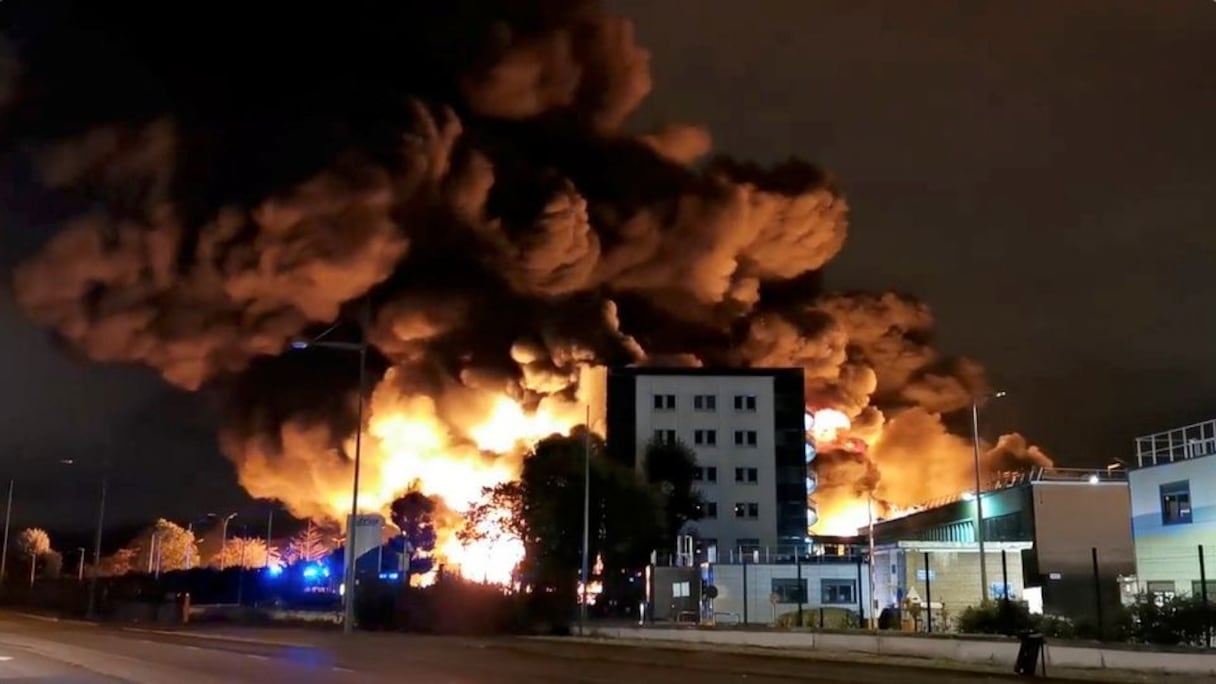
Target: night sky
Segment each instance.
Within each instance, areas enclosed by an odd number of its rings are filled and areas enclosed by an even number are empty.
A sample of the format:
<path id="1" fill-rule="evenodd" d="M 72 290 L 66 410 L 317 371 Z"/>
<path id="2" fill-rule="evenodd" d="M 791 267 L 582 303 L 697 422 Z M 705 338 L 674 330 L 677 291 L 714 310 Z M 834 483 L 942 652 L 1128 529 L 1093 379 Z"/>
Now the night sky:
<path id="1" fill-rule="evenodd" d="M 832 289 L 900 290 L 925 299 L 937 313 L 940 349 L 981 360 L 1009 397 L 988 408 L 985 433 L 1021 431 L 1064 465 L 1100 465 L 1130 454 L 1133 435 L 1216 416 L 1216 371 L 1206 341 L 1216 335 L 1211 267 L 1216 258 L 1216 4 L 1207 0 L 1040 0 L 1017 2 L 754 0 L 742 4 L 696 0 L 615 0 L 608 5 L 636 20 L 640 43 L 652 51 L 656 88 L 634 125 L 639 131 L 666 120 L 704 123 L 713 132 L 716 150 L 769 163 L 798 155 L 835 173 L 853 208 L 849 243 L 826 273 Z M 51 345 L 45 334 L 22 321 L 6 293 L 0 301 L 0 452 L 17 480 L 16 522 L 68 527 L 93 515 L 96 468 L 108 460 L 116 481 L 112 519 L 125 522 L 160 515 L 185 520 L 213 510 L 257 510 L 236 487 L 233 469 L 214 447 L 214 397 L 171 389 L 150 370 L 92 366 Z M 27 227 L 0 217 L 6 268 L 39 240 Z"/>

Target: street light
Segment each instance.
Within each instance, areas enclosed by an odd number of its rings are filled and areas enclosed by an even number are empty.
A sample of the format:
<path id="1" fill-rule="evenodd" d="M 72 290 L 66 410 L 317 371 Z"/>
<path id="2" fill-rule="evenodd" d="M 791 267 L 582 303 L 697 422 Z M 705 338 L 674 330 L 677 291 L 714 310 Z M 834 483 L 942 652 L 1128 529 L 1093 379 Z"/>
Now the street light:
<path id="1" fill-rule="evenodd" d="M 79 552 L 78 571 L 78 582 L 83 582 L 84 561 L 87 550 L 85 547 L 76 547 Z"/>
<path id="2" fill-rule="evenodd" d="M 351 516 L 348 522 L 347 541 L 348 559 L 345 564 L 343 584 L 344 604 L 343 634 L 352 635 L 355 615 L 355 587 L 356 541 L 360 469 L 361 463 L 361 437 L 363 430 L 364 399 L 366 380 L 366 361 L 368 345 L 367 332 L 370 326 L 370 297 L 365 296 L 361 306 L 360 337 L 358 342 L 327 341 L 322 339 L 337 327 L 336 323 L 312 339 L 294 339 L 289 343 L 292 349 L 303 350 L 315 347 L 357 352 L 359 356 L 357 414 L 351 508 Z"/>
<path id="3" fill-rule="evenodd" d="M 980 457 L 979 416 L 979 404 L 988 400 L 1001 398 L 1007 395 L 1005 391 L 999 391 L 982 396 L 973 398 L 971 405 L 972 417 L 975 488 L 976 520 L 975 535 L 978 547 L 980 568 L 981 594 L 981 604 L 988 600 L 988 590 L 983 523 L 982 489 Z"/>
<path id="4" fill-rule="evenodd" d="M 229 522 L 239 514 L 234 512 L 222 519 L 221 528 L 221 545 L 219 549 L 220 563 L 220 571 L 226 570 L 226 545 Z"/>

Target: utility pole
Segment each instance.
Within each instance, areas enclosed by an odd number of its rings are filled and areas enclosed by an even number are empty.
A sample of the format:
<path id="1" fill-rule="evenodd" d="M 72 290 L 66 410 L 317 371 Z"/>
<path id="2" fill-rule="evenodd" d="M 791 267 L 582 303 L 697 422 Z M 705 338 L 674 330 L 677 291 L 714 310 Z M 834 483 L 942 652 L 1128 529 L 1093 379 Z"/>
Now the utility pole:
<path id="1" fill-rule="evenodd" d="M 83 582 L 84 561 L 87 550 L 83 547 L 78 547 L 79 554 L 78 569 L 78 582 Z"/>
<path id="2" fill-rule="evenodd" d="M 3 547 L 0 551 L 0 587 L 4 582 L 10 529 L 11 513 L 13 500 L 14 480 L 10 479 L 8 488 L 7 501 L 3 539 Z"/>
<path id="3" fill-rule="evenodd" d="M 981 605 L 987 601 L 989 587 L 987 577 L 985 546 L 985 535 L 983 525 L 983 507 L 982 500 L 983 488 L 981 480 L 980 447 L 979 426 L 978 422 L 980 402 L 990 399 L 997 399 L 1005 396 L 1006 392 L 998 391 L 985 396 L 973 398 L 971 406 L 972 416 L 976 518 L 975 535 L 978 547 L 981 588 Z"/>
<path id="4" fill-rule="evenodd" d="M 274 509 L 273 504 L 268 514 L 266 533 L 266 552 L 264 568 L 269 568 L 271 556 L 271 541 L 273 525 Z"/>
<path id="5" fill-rule="evenodd" d="M 590 427 L 590 406 L 588 405 L 586 412 L 586 418 L 584 446 L 585 465 L 584 472 L 584 498 L 581 570 L 580 635 L 584 634 L 587 618 L 588 608 L 587 604 L 589 577 L 589 537 L 590 461 L 591 438 Z"/>
<path id="6" fill-rule="evenodd" d="M 90 619 L 95 619 L 97 615 L 96 604 L 97 585 L 100 566 L 100 559 L 102 535 L 108 483 L 108 474 L 103 474 L 101 485 L 101 491 L 94 548 L 94 563 L 89 585 L 87 614 Z"/>

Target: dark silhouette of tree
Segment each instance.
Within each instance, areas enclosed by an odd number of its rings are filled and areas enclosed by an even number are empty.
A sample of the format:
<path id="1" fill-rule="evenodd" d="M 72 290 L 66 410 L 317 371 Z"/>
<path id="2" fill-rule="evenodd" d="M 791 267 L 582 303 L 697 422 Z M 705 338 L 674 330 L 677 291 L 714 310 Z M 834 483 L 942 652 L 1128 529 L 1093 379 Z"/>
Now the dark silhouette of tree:
<path id="1" fill-rule="evenodd" d="M 686 444 L 680 441 L 671 442 L 660 440 L 652 440 L 645 447 L 642 456 L 647 482 L 658 489 L 663 505 L 663 522 L 659 546 L 673 551 L 676 538 L 688 522 L 700 519 L 702 515 L 702 497 L 695 487 L 697 467 L 695 452 Z"/>
<path id="2" fill-rule="evenodd" d="M 525 557 L 520 569 L 522 581 L 533 588 L 533 596 L 551 598 L 553 603 L 539 608 L 549 617 L 568 617 L 575 605 L 582 558 L 584 490 L 585 435 L 580 427 L 569 437 L 554 436 L 539 442 L 525 461 L 520 481 L 488 489 L 482 501 L 467 515 L 465 537 L 484 538 L 510 533 L 524 541 Z M 644 565 L 659 538 L 663 523 L 658 495 L 633 470 L 606 459 L 602 439 L 592 435 L 589 501 L 589 564 L 601 557 L 607 573 Z"/>
<path id="3" fill-rule="evenodd" d="M 424 573 L 430 570 L 432 562 L 430 558 L 436 543 L 435 519 L 436 507 L 435 501 L 418 491 L 411 491 L 390 503 L 390 519 L 401 531 L 401 537 L 394 541 L 393 548 L 407 559 L 407 573 Z M 405 548 L 401 541 L 408 542 L 410 548 Z"/>

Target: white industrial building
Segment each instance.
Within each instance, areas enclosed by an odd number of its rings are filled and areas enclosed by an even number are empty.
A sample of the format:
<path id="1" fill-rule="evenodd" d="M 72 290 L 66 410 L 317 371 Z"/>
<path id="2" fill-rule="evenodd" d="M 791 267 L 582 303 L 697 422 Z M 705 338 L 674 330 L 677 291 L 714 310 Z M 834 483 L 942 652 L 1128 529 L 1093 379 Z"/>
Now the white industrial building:
<path id="1" fill-rule="evenodd" d="M 1156 595 L 1202 595 L 1201 578 L 1206 580 L 1208 600 L 1216 600 L 1216 526 L 1216 419 L 1136 438 L 1137 464 L 1129 473 L 1132 521 L 1136 560 L 1136 583 L 1140 591 Z"/>
<path id="2" fill-rule="evenodd" d="M 805 444 L 803 375 L 801 369 L 622 368 L 609 372 L 607 405 L 608 451 L 614 459 L 638 468 L 647 445 L 653 440 L 684 442 L 696 452 L 698 487 L 704 500 L 703 517 L 685 530 L 697 538 L 701 559 L 740 548 L 787 548 L 790 555 L 807 537 L 807 472 Z"/>

